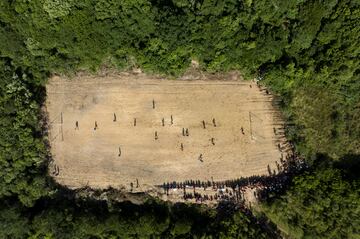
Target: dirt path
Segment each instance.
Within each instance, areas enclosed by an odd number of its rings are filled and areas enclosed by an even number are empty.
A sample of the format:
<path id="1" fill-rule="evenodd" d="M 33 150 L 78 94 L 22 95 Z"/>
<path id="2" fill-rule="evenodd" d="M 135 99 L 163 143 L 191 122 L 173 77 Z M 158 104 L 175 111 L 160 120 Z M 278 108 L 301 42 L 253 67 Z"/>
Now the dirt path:
<path id="1" fill-rule="evenodd" d="M 255 83 L 246 81 L 234 80 L 189 81 L 160 79 L 142 74 L 121 74 L 101 77 L 97 76 L 80 76 L 70 80 L 54 76 L 47 85 L 47 110 L 49 114 L 51 150 L 55 162 L 49 169 L 59 183 L 75 188 L 87 185 L 95 188 L 118 187 L 130 188 L 132 182 L 135 188 L 139 182 L 139 191 L 145 191 L 164 182 L 181 181 L 190 179 L 219 181 L 244 176 L 268 174 L 268 164 L 271 170 L 276 170 L 275 161 L 279 161 L 281 153 L 278 149 L 276 141 L 279 136 L 274 134 L 273 128 L 282 123 L 274 120 L 277 113 L 271 105 L 272 97 L 259 90 Z M 54 173 L 55 164 L 60 170 Z M 98 127 L 94 131 L 95 121 Z"/>

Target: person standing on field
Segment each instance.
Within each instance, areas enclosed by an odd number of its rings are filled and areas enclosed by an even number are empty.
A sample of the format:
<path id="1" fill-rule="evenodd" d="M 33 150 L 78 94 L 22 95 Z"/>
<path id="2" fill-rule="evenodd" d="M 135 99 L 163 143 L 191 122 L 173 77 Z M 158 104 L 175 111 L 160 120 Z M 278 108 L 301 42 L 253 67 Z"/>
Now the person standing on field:
<path id="1" fill-rule="evenodd" d="M 203 155 L 201 153 L 198 158 L 199 161 L 203 162 Z"/>

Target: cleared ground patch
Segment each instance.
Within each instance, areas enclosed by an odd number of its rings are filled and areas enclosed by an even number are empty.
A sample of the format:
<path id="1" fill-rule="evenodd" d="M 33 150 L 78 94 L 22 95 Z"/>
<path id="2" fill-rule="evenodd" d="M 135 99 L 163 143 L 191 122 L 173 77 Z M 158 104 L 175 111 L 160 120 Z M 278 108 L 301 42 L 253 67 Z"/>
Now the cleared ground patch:
<path id="1" fill-rule="evenodd" d="M 75 188 L 86 186 L 97 188 L 113 187 L 130 189 L 131 185 L 139 184 L 138 191 L 145 191 L 165 182 L 182 181 L 191 179 L 204 181 L 211 180 L 218 181 L 254 175 L 267 175 L 270 167 L 271 171 L 276 169 L 275 161 L 279 161 L 281 154 L 278 148 L 279 134 L 274 132 L 282 122 L 278 121 L 278 114 L 272 105 L 272 97 L 259 89 L 254 82 L 235 80 L 167 80 L 140 74 L 118 74 L 105 76 L 78 76 L 72 79 L 67 79 L 56 76 L 51 79 L 47 86 L 47 100 L 46 105 L 49 116 L 51 151 L 54 160 L 49 169 L 51 173 L 59 183 Z"/>

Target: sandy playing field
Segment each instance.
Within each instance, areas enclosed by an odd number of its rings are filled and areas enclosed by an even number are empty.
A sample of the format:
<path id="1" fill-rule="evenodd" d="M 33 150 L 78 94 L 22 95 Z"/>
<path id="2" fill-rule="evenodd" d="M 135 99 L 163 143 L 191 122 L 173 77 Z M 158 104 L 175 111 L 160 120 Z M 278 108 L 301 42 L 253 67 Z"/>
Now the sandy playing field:
<path id="1" fill-rule="evenodd" d="M 272 170 L 276 169 L 275 161 L 279 161 L 281 153 L 277 145 L 278 135 L 274 134 L 274 128 L 283 123 L 275 120 L 278 114 L 273 108 L 271 96 L 260 90 L 254 82 L 237 80 L 211 80 L 205 81 L 167 80 L 140 74 L 114 74 L 107 76 L 78 76 L 70 80 L 56 76 L 51 78 L 47 86 L 47 99 L 46 106 L 49 116 L 51 152 L 54 160 L 49 170 L 58 182 L 73 188 L 88 186 L 96 188 L 105 188 L 109 186 L 130 188 L 132 182 L 135 186 L 138 180 L 140 190 L 145 191 L 155 185 L 160 185 L 165 182 L 182 181 L 191 179 L 202 180 L 224 180 L 247 176 L 268 174 L 268 164 Z"/>

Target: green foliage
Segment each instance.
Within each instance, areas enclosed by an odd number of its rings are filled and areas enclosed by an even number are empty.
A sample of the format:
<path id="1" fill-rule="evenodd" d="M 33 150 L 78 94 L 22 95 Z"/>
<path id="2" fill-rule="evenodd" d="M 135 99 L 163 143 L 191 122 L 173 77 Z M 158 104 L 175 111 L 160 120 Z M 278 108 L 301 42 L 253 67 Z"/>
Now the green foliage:
<path id="1" fill-rule="evenodd" d="M 176 222 L 173 229 L 172 230 L 172 234 L 173 236 L 177 235 L 181 235 L 188 234 L 190 232 L 192 225 L 193 222 L 188 220 L 182 219 L 184 220 L 180 220 L 176 221 Z"/>
<path id="2" fill-rule="evenodd" d="M 2 79 L 0 86 L 1 91 L 0 96 L 0 137 L 0 165 L 1 169 L 0 176 L 0 197 L 17 195 L 22 203 L 30 207 L 36 199 L 47 194 L 44 175 L 40 174 L 40 170 L 43 165 L 46 154 L 46 150 L 43 140 L 39 135 L 41 131 L 39 124 L 40 112 L 39 104 L 33 99 L 35 98 L 26 85 L 27 76 L 24 72 L 21 77 L 12 72 L 10 68 L 3 63 L 2 67 L 9 70 L 3 72 Z"/>
<path id="3" fill-rule="evenodd" d="M 21 215 L 21 207 L 18 206 L 20 205 L 11 205 L 7 203 L 2 202 L 0 206 L 0 238 L 16 238 L 22 239 L 20 238 L 25 238 L 28 234 L 30 230 L 29 224 L 29 220 L 28 218 Z"/>
<path id="4" fill-rule="evenodd" d="M 199 208 L 186 206 L 179 210 L 169 211 L 172 209 L 164 204 L 159 204 L 155 206 L 152 204 L 147 204 L 140 206 L 130 206 L 126 204 L 115 204 L 111 212 L 100 202 L 94 204 L 83 201 L 71 202 L 71 204 L 64 203 L 59 201 L 55 202 L 51 202 L 31 210 L 26 210 L 18 204 L 2 201 L 6 206 L 0 208 L 0 232 L 0 238 L 80 238 L 145 238 L 143 239 L 152 238 L 272 238 L 272 236 L 264 232 L 247 217 L 241 213 L 237 213 L 229 218 L 221 220 L 216 219 L 208 208 L 205 212 Z M 197 222 L 203 227 L 199 230 Z"/>
<path id="5" fill-rule="evenodd" d="M 250 226 L 255 222 L 253 222 L 243 214 L 241 213 L 236 213 L 230 220 L 226 220 L 221 223 L 222 228 L 219 231 L 219 238 L 267 238 L 270 236 L 263 233 L 262 234 L 260 229 L 258 228 Z"/>
<path id="6" fill-rule="evenodd" d="M 360 231 L 360 221 L 359 217 L 360 209 L 360 193 L 359 180 L 349 180 L 344 177 L 342 171 L 333 167 L 325 166 L 327 167 L 319 167 L 315 172 L 309 172 L 295 178 L 294 183 L 288 192 L 282 197 L 269 204 L 263 206 L 266 213 L 270 218 L 279 224 L 284 231 L 293 238 L 358 238 Z"/>
<path id="7" fill-rule="evenodd" d="M 106 0 L 102 0 L 104 1 L 97 1 L 95 6 L 96 14 L 96 18 L 100 20 L 103 20 L 109 18 L 116 18 L 120 12 L 120 1 L 112 0 L 113 1 Z"/>
<path id="8" fill-rule="evenodd" d="M 45 0 L 43 6 L 44 10 L 49 14 L 50 18 L 57 18 L 66 16 L 71 12 L 71 8 L 73 4 L 73 0 Z"/>

